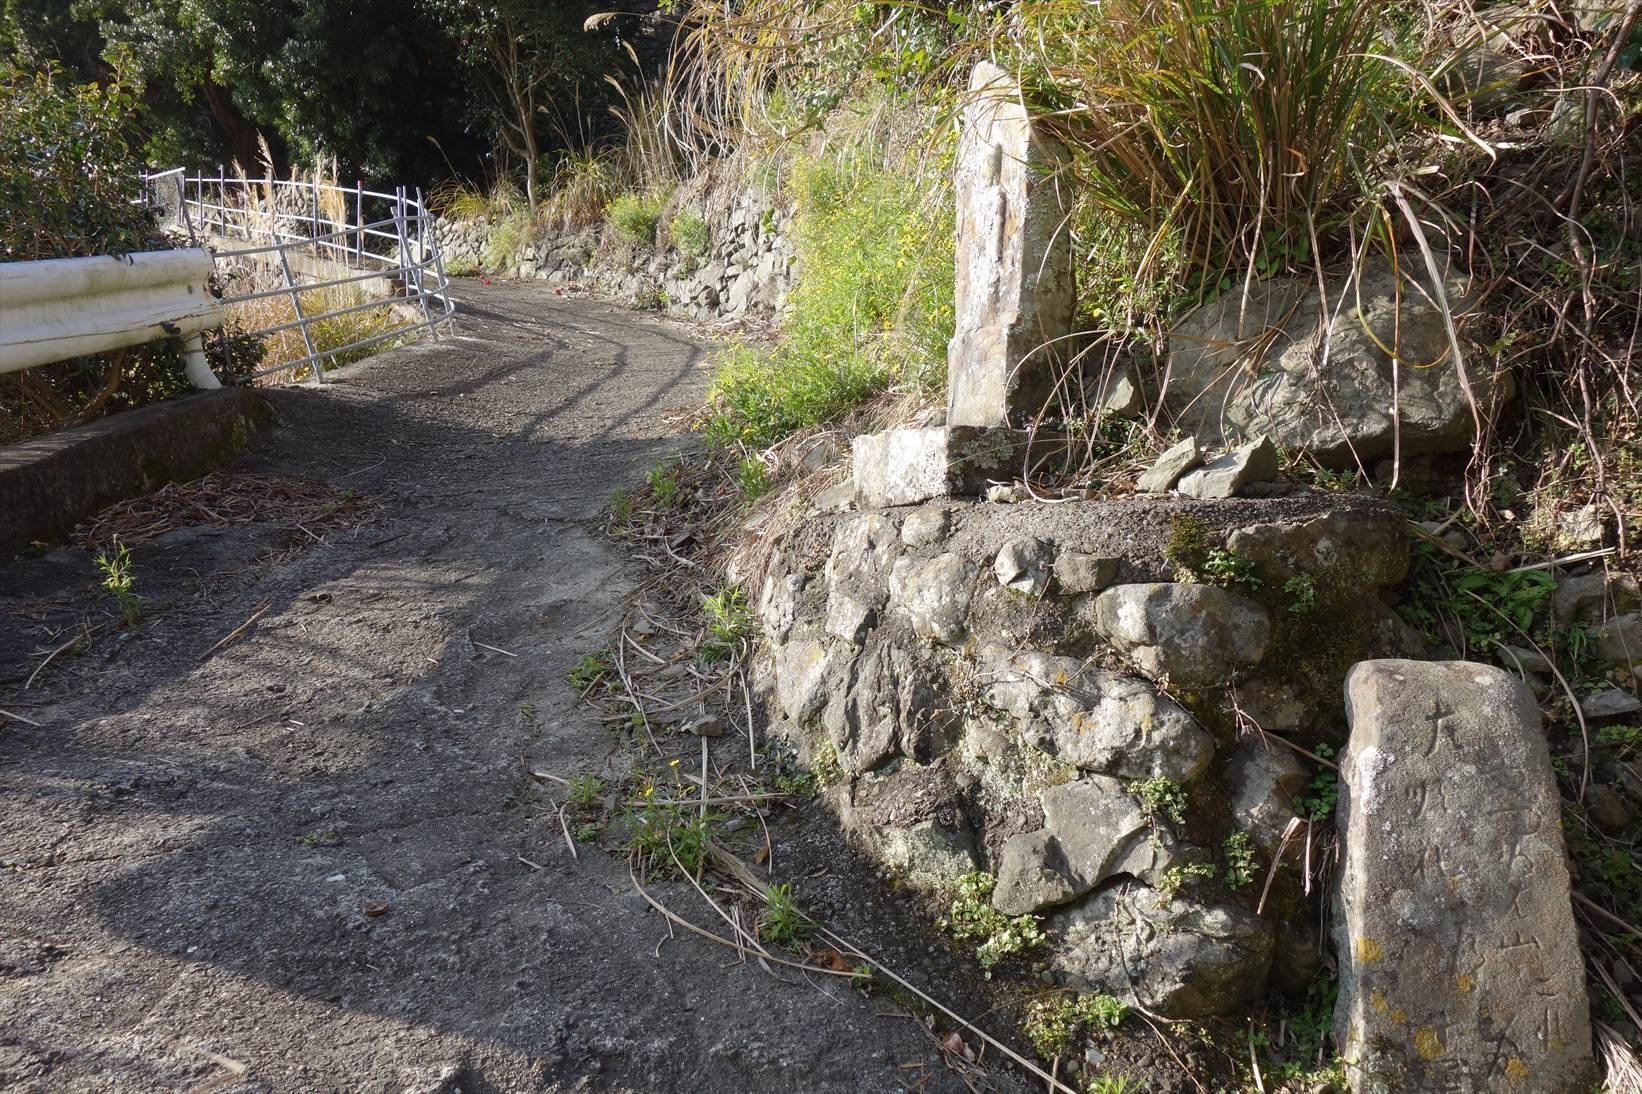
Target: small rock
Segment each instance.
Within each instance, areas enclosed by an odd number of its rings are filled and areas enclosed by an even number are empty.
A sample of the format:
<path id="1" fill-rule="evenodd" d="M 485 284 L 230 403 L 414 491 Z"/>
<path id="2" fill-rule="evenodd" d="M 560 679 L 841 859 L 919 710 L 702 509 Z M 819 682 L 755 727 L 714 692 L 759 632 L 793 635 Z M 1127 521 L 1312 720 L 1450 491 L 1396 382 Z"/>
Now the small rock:
<path id="1" fill-rule="evenodd" d="M 1612 834 L 1620 833 L 1630 825 L 1632 820 L 1631 812 L 1623 796 L 1615 790 L 1600 784 L 1592 784 L 1586 788 L 1585 801 L 1589 817 L 1600 828 Z"/>
<path id="2" fill-rule="evenodd" d="M 1064 941 L 1050 959 L 1072 987 L 1126 996 L 1132 991 L 1143 1005 L 1167 1017 L 1194 1018 L 1238 1012 L 1262 994 L 1272 959 L 1274 935 L 1273 924 L 1237 906 L 1204 904 L 1185 898 L 1169 899 L 1149 888 L 1113 885 L 1103 889 L 1054 916 L 1050 923 Z"/>
<path id="3" fill-rule="evenodd" d="M 1050 568 L 1054 562 L 1054 546 L 1046 541 L 1036 538 L 1024 538 L 1007 543 L 999 552 L 994 562 L 994 573 L 1001 586 L 1035 598 L 1042 594 L 1048 586 Z"/>
<path id="4" fill-rule="evenodd" d="M 1100 409 L 1106 414 L 1116 417 L 1130 419 L 1140 416 L 1146 409 L 1141 389 L 1128 368 L 1124 368 L 1112 379 Z"/>
<path id="5" fill-rule="evenodd" d="M 950 512 L 944 508 L 921 508 L 909 513 L 903 522 L 901 532 L 903 542 L 909 546 L 918 547 L 926 546 L 946 538 L 950 531 Z"/>
<path id="6" fill-rule="evenodd" d="M 1552 670 L 1551 662 L 1541 653 L 1535 650 L 1501 644 L 1497 648 L 1497 659 L 1501 666 L 1510 671 L 1518 673 L 1549 674 Z"/>
<path id="7" fill-rule="evenodd" d="M 373 918 L 385 915 L 389 910 L 389 904 L 380 900 L 368 900 L 363 904 L 361 911 L 364 916 Z"/>
<path id="8" fill-rule="evenodd" d="M 1001 504 L 1012 504 L 1021 500 L 1024 492 L 1012 484 L 993 484 L 986 488 L 984 496 L 986 501 Z"/>
<path id="9" fill-rule="evenodd" d="M 977 575 L 975 566 L 962 556 L 948 552 L 926 561 L 906 558 L 897 560 L 890 577 L 890 602 L 907 615 L 916 633 L 921 637 L 945 644 L 961 642 L 967 632 L 967 619 Z"/>
<path id="10" fill-rule="evenodd" d="M 854 505 L 855 487 L 852 480 L 846 480 L 817 494 L 811 504 L 812 509 L 818 513 L 841 512 L 849 510 Z"/>
<path id="11" fill-rule="evenodd" d="M 1557 521 L 1558 540 L 1572 549 L 1588 549 L 1602 546 L 1605 536 L 1605 530 L 1602 511 L 1594 502 L 1573 511 L 1560 514 Z"/>
<path id="12" fill-rule="evenodd" d="M 1107 588 L 1116 580 L 1120 560 L 1114 557 L 1100 556 L 1076 552 L 1062 552 L 1056 558 L 1054 564 L 1054 578 L 1061 591 L 1071 594 L 1094 593 Z"/>
<path id="13" fill-rule="evenodd" d="M 723 736 L 725 732 L 725 725 L 723 720 L 718 714 L 707 714 L 691 722 L 689 726 L 689 731 L 698 737 L 715 738 Z"/>
<path id="14" fill-rule="evenodd" d="M 1551 597 L 1552 614 L 1558 623 L 1567 624 L 1580 620 L 1593 621 L 1607 616 L 1635 611 L 1642 603 L 1642 587 L 1634 576 L 1627 574 L 1609 574 L 1600 572 L 1562 577 Z"/>
<path id="15" fill-rule="evenodd" d="M 1590 633 L 1595 654 L 1598 659 L 1633 666 L 1642 665 L 1642 612 L 1632 612 L 1609 619 L 1593 628 Z"/>
<path id="16" fill-rule="evenodd" d="M 799 461 L 799 470 L 801 474 L 808 475 L 813 474 L 825 468 L 837 459 L 841 453 L 838 444 L 828 436 L 818 443 L 810 447 Z"/>
<path id="17" fill-rule="evenodd" d="M 1308 773 L 1290 749 L 1278 742 L 1265 743 L 1252 736 L 1239 744 L 1227 763 L 1223 779 L 1229 791 L 1231 816 L 1238 827 L 1248 832 L 1254 843 L 1270 855 L 1280 846 L 1284 830 L 1297 815 L 1293 806 L 1294 799 L 1308 786 Z"/>
<path id="18" fill-rule="evenodd" d="M 1195 435 L 1186 438 L 1164 452 L 1147 471 L 1139 477 L 1137 484 L 1139 490 L 1149 493 L 1162 493 L 1172 489 L 1184 474 L 1196 467 L 1202 462 L 1202 452 L 1200 443 Z"/>
<path id="19" fill-rule="evenodd" d="M 1642 710 L 1642 700 L 1623 690 L 1614 688 L 1587 696 L 1580 704 L 1581 710 L 1587 719 L 1602 719 L 1626 716 Z"/>
<path id="20" fill-rule="evenodd" d="M 1249 483 L 1270 480 L 1278 474 L 1278 458 L 1276 448 L 1268 437 L 1263 436 L 1225 454 L 1184 476 L 1177 485 L 1179 493 L 1204 500 L 1234 497 L 1240 489 Z"/>

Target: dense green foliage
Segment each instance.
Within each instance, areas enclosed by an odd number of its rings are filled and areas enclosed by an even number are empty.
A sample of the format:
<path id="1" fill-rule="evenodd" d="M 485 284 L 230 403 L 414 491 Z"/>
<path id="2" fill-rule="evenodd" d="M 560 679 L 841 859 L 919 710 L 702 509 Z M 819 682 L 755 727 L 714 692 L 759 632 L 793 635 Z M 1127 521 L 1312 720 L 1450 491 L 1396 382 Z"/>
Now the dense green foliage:
<path id="1" fill-rule="evenodd" d="M 945 348 L 953 329 L 953 227 L 950 207 L 927 202 L 896 172 L 859 160 L 816 159 L 799 164 L 793 176 L 798 248 L 805 266 L 793 289 L 781 343 L 769 355 L 739 348 L 725 354 L 711 388 L 712 415 L 705 428 L 714 443 L 765 446 L 793 431 L 837 417 L 897 383 L 934 389 L 944 382 Z"/>
<path id="2" fill-rule="evenodd" d="M 150 214 L 140 205 L 142 164 L 131 144 L 131 122 L 136 104 L 123 85 L 76 85 L 62 73 L 49 70 L 26 72 L 0 64 L 0 210 L 0 257 L 7 261 L 145 250 L 153 230 Z"/>
<path id="3" fill-rule="evenodd" d="M 619 67 L 617 26 L 589 34 L 581 30 L 587 16 L 614 5 L 578 0 L 548 3 L 464 0 L 363 0 L 342 4 L 319 0 L 74 0 L 7 0 L 0 21 L 0 53 L 29 68 L 56 61 L 80 81 L 108 81 L 116 71 L 140 99 L 144 155 L 150 162 L 200 165 L 237 160 L 248 172 L 261 173 L 258 133 L 267 138 L 279 163 L 312 161 L 321 154 L 338 156 L 345 175 L 420 179 L 455 170 L 471 175 L 486 174 L 499 163 L 487 156 L 494 144 L 518 146 L 518 113 L 491 64 L 499 24 L 514 29 L 514 42 L 538 79 L 530 106 L 531 142 L 547 149 L 606 129 L 604 75 Z M 547 113 L 566 104 L 584 120 Z"/>

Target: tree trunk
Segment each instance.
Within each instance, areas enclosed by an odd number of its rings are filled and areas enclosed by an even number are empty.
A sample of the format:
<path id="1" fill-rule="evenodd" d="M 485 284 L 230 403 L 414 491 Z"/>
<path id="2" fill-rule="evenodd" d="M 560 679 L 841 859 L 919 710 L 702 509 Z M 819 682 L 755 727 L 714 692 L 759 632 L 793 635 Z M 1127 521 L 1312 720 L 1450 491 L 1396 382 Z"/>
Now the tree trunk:
<path id="1" fill-rule="evenodd" d="M 225 89 L 208 79 L 203 84 L 204 95 L 211 113 L 228 142 L 232 156 L 248 176 L 256 176 L 264 171 L 259 159 L 258 129 L 242 114 Z"/>

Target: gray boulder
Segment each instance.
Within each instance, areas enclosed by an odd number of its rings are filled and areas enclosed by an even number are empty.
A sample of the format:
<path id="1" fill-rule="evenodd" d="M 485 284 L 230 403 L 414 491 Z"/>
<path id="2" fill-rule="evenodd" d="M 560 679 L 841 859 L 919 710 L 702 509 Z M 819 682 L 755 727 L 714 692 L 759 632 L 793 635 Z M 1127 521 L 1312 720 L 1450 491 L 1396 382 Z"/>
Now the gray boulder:
<path id="1" fill-rule="evenodd" d="M 1493 375 L 1482 355 L 1467 356 L 1465 376 L 1457 367 L 1440 309 L 1431 301 L 1422 264 L 1404 262 L 1400 273 L 1384 261 L 1370 260 L 1355 285 L 1330 284 L 1326 309 L 1311 278 L 1277 279 L 1252 285 L 1246 299 L 1240 286 L 1190 313 L 1171 333 L 1168 387 L 1163 394 L 1165 408 L 1207 443 L 1265 435 L 1286 449 L 1306 451 L 1330 465 L 1345 467 L 1391 455 L 1400 431 L 1402 457 L 1465 450 L 1474 438 L 1473 397 L 1484 421 L 1513 390 L 1508 375 Z M 1452 315 L 1461 315 L 1473 304 L 1462 283 L 1453 278 L 1444 287 Z"/>
<path id="2" fill-rule="evenodd" d="M 853 775 L 876 769 L 898 755 L 928 760 L 938 720 L 937 693 L 933 676 L 906 647 L 888 642 L 876 643 L 850 663 L 841 690 L 830 695 L 820 720 L 837 751 L 841 768 Z"/>
<path id="3" fill-rule="evenodd" d="M 1272 961 L 1275 934 L 1271 923 L 1235 906 L 1207 904 L 1184 898 L 1168 899 L 1150 888 L 1112 884 L 1053 917 L 1051 924 L 1063 940 L 1050 962 L 1068 986 L 1129 999 L 1132 994 L 1143 1006 L 1166 1017 L 1192 1019 L 1240 1012 L 1262 995 Z"/>
<path id="4" fill-rule="evenodd" d="M 902 558 L 895 564 L 890 577 L 890 599 L 893 606 L 908 618 L 915 632 L 922 638 L 944 644 L 960 643 L 967 633 L 967 620 L 978 572 L 975 565 L 961 555 L 948 552 L 927 560 Z"/>
<path id="5" fill-rule="evenodd" d="M 1394 511 L 1375 509 L 1336 510 L 1295 523 L 1262 523 L 1235 530 L 1227 540 L 1227 549 L 1259 564 L 1273 578 L 1286 579 L 1298 573 L 1338 572 L 1346 576 L 1356 585 L 1384 588 L 1398 584 L 1407 576 L 1410 555 L 1409 540 L 1402 515 Z"/>
<path id="6" fill-rule="evenodd" d="M 1112 673 L 1073 658 L 1028 651 L 1016 653 L 995 644 L 980 651 L 977 660 L 984 674 L 983 696 L 987 703 L 1021 721 L 1027 739 L 1080 770 L 1132 778 L 1166 777 L 1185 783 L 1201 773 L 1213 757 L 1213 740 L 1184 709 L 1141 680 Z"/>
<path id="7" fill-rule="evenodd" d="M 778 702 L 788 718 L 803 723 L 818 714 L 827 697 L 826 682 L 835 657 L 835 648 L 821 640 L 803 639 L 789 642 L 778 649 L 773 658 Z"/>
<path id="8" fill-rule="evenodd" d="M 1630 666 L 1642 666 L 1642 612 L 1633 612 L 1611 618 L 1593 627 L 1590 632 L 1596 657 L 1601 660 L 1614 662 Z"/>
<path id="9" fill-rule="evenodd" d="M 877 514 L 867 514 L 843 525 L 835 535 L 833 549 L 826 568 L 827 598 L 826 631 L 852 643 L 859 643 L 877 622 L 878 613 L 888 597 L 887 581 L 891 563 L 898 548 L 898 532 L 893 522 Z"/>
<path id="10" fill-rule="evenodd" d="M 1214 586 L 1165 583 L 1115 585 L 1099 595 L 1094 602 L 1094 621 L 1098 631 L 1146 675 L 1189 687 L 1216 684 L 1235 671 L 1256 665 L 1265 654 L 1273 630 L 1267 608 L 1238 594 Z"/>
<path id="11" fill-rule="evenodd" d="M 1083 896 L 1109 877 L 1122 873 L 1156 882 L 1178 858 L 1173 849 L 1152 835 L 1152 826 L 1136 801 L 1116 779 L 1090 776 L 1047 789 L 1040 795 L 1045 815 L 1045 829 L 1012 837 L 1001 847 L 993 906 L 1009 915 L 1035 912 Z"/>
<path id="12" fill-rule="evenodd" d="M 1098 593 L 1116 581 L 1120 559 L 1110 556 L 1100 556 L 1077 552 L 1062 551 L 1054 560 L 1054 578 L 1061 591 L 1070 594 Z"/>
<path id="13" fill-rule="evenodd" d="M 1336 1036 L 1356 1091 L 1532 1090 L 1560 1094 L 1584 1091 L 1594 1076 L 1588 1002 L 1560 826 L 1560 801 L 1537 708 L 1526 686 L 1501 669 L 1473 663 L 1389 660 L 1358 663 L 1346 678 L 1349 743 L 1341 758 L 1340 834 L 1342 853 L 1334 927 L 1341 985 L 1335 1016 Z"/>
<path id="14" fill-rule="evenodd" d="M 1238 828 L 1249 833 L 1254 843 L 1270 855 L 1281 845 L 1284 830 L 1297 815 L 1293 802 L 1308 786 L 1309 775 L 1291 749 L 1279 742 L 1264 742 L 1255 735 L 1240 742 L 1227 761 L 1223 778 L 1228 791 L 1231 816 Z"/>

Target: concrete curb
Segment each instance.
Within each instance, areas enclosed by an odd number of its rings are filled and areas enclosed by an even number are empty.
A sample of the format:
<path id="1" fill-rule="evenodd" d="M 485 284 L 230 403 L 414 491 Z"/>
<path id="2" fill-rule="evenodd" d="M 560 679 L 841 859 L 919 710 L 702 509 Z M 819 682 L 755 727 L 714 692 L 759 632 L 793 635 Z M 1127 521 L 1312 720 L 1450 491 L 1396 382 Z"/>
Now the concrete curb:
<path id="1" fill-rule="evenodd" d="M 192 395 L 112 415 L 87 424 L 0 448 L 0 559 L 27 549 L 33 542 L 49 542 L 68 534 L 82 519 L 115 502 L 142 495 L 167 483 L 195 478 L 230 460 L 262 429 L 276 421 L 273 407 L 263 395 L 248 388 L 227 388 Z"/>

